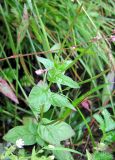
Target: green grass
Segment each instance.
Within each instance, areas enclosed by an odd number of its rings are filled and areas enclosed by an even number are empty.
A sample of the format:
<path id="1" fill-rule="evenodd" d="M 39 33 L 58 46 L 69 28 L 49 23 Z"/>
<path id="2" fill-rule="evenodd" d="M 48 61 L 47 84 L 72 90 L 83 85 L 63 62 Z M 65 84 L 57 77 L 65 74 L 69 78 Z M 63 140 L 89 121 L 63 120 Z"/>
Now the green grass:
<path id="1" fill-rule="evenodd" d="M 110 89 L 110 83 L 107 77 L 108 73 L 114 73 L 114 57 L 115 53 L 113 49 L 114 47 L 114 43 L 110 42 L 109 39 L 115 26 L 115 13 L 113 12 L 115 9 L 115 4 L 113 0 L 108 1 L 110 2 L 99 0 L 95 1 L 91 0 L 91 1 L 76 0 L 73 2 L 70 0 L 38 0 L 29 0 L 25 1 L 19 0 L 6 0 L 1 2 L 0 7 L 0 19 L 1 23 L 0 30 L 0 76 L 4 79 L 11 85 L 13 85 L 13 89 L 20 103 L 17 105 L 6 97 L 2 95 L 3 99 L 0 100 L 0 104 L 1 108 L 0 113 L 0 119 L 2 121 L 1 129 L 5 128 L 2 136 L 11 128 L 18 125 L 23 125 L 23 117 L 35 117 L 28 102 L 28 96 L 32 88 L 41 80 L 48 84 L 49 88 L 54 92 L 65 95 L 69 99 L 71 103 L 77 110 L 76 112 L 66 108 L 51 107 L 45 114 L 42 110 L 40 116 L 39 114 L 38 119 L 48 118 L 54 120 L 51 124 L 64 121 L 68 123 L 75 131 L 75 136 L 68 141 L 72 143 L 68 147 L 74 150 L 78 149 L 80 151 L 89 149 L 87 144 L 84 148 L 84 142 L 93 144 L 93 152 L 94 150 L 94 146 L 104 137 L 100 134 L 98 134 L 98 141 L 95 137 L 99 129 L 99 124 L 94 120 L 93 126 L 90 125 L 93 119 L 93 115 L 97 112 L 99 115 L 102 111 L 102 108 L 109 106 L 109 110 L 111 117 L 115 117 L 114 96 L 114 91 Z M 68 59 L 73 61 L 65 68 L 66 72 L 66 75 L 70 77 L 79 84 L 80 88 L 77 89 L 66 86 L 59 85 L 58 82 L 49 81 L 47 73 L 40 76 L 35 75 L 35 70 L 45 68 L 37 59 L 37 56 L 41 56 L 50 60 L 56 64 L 59 60 L 61 64 L 57 64 L 57 69 L 62 63 L 64 64 Z M 80 105 L 87 97 L 91 102 L 91 112 L 89 112 Z M 55 151 L 54 153 L 58 160 L 69 160 L 71 156 L 69 153 L 66 157 L 62 159 L 63 151 Z M 11 121 L 10 128 L 6 126 L 9 119 Z M 93 41 L 96 36 L 102 37 L 100 38 L 102 39 Z M 8 74 L 8 68 L 12 75 Z M 51 152 L 45 152 L 46 156 Z M 96 125 L 96 131 L 93 129 Z M 91 138 L 88 138 L 89 134 Z M 88 135 L 84 136 L 84 134 Z M 57 156 L 59 152 L 59 156 Z"/>

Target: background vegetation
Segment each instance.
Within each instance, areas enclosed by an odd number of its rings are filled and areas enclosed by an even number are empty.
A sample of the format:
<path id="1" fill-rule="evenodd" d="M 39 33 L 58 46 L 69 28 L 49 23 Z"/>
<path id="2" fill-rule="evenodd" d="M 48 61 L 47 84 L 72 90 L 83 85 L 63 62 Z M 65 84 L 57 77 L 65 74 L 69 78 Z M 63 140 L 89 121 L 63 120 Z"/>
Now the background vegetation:
<path id="1" fill-rule="evenodd" d="M 0 11 L 0 93 L 0 129 L 1 145 L 0 149 L 1 155 L 1 159 L 5 159 L 18 160 L 26 159 L 39 160 L 49 160 L 53 159 L 62 160 L 82 160 L 86 159 L 91 160 L 112 160 L 114 156 L 115 128 L 115 108 L 114 95 L 115 63 L 114 58 L 115 54 L 114 50 L 115 32 L 115 4 L 113 0 L 65 0 L 0 0 Z M 21 138 L 24 142 L 24 148 L 17 150 L 16 141 Z"/>

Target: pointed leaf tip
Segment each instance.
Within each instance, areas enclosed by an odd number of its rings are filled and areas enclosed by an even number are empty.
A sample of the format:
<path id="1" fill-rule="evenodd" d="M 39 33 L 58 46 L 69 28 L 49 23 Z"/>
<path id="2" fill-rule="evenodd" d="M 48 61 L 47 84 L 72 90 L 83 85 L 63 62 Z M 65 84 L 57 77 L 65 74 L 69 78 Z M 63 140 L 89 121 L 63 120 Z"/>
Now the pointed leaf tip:
<path id="1" fill-rule="evenodd" d="M 12 90 L 11 88 L 6 81 L 7 80 L 5 80 L 0 77 L 0 92 L 7 97 L 13 101 L 17 104 L 19 104 L 19 102 L 16 96 Z"/>

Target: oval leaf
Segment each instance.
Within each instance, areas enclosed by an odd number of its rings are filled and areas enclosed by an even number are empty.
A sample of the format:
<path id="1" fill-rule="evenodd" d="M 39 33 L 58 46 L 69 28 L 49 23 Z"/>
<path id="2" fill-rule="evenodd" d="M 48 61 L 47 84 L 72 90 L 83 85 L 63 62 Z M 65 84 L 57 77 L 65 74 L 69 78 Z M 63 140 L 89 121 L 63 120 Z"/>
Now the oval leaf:
<path id="1" fill-rule="evenodd" d="M 54 63 L 50 60 L 45 58 L 39 57 L 37 55 L 37 59 L 39 63 L 40 62 L 44 65 L 46 69 L 50 69 L 54 67 Z"/>
<path id="2" fill-rule="evenodd" d="M 54 93 L 52 92 L 50 96 L 50 101 L 53 106 L 62 107 L 66 107 L 71 109 L 75 111 L 77 110 L 74 108 L 74 107 L 65 96 L 60 95 L 56 93 Z"/>
<path id="3" fill-rule="evenodd" d="M 13 101 L 18 104 L 19 102 L 16 96 L 9 85 L 8 84 L 5 80 L 0 77 L 0 92 Z"/>
<path id="4" fill-rule="evenodd" d="M 10 130 L 8 132 L 3 138 L 7 141 L 15 144 L 17 142 L 15 141 L 21 138 L 24 142 L 24 145 L 32 145 L 36 143 L 36 139 L 37 127 L 35 124 L 30 125 L 32 126 L 17 126 Z"/>
<path id="5" fill-rule="evenodd" d="M 48 123 L 53 122 L 47 119 L 43 118 L 42 121 L 43 124 L 40 124 L 38 127 L 38 131 L 37 131 L 41 138 L 47 142 L 49 142 L 51 144 L 57 144 L 59 145 L 61 141 L 71 138 L 74 134 L 74 132 L 70 125 L 66 124 L 68 123 L 62 122 L 49 125 L 45 125 Z"/>
<path id="6" fill-rule="evenodd" d="M 50 90 L 47 89 L 48 85 L 47 87 L 47 84 L 43 83 L 39 83 L 39 84 L 33 87 L 29 95 L 28 101 L 32 110 L 36 116 L 41 111 L 45 112 L 48 111 L 49 107 L 50 109 L 51 104 L 49 100 L 50 94 Z"/>

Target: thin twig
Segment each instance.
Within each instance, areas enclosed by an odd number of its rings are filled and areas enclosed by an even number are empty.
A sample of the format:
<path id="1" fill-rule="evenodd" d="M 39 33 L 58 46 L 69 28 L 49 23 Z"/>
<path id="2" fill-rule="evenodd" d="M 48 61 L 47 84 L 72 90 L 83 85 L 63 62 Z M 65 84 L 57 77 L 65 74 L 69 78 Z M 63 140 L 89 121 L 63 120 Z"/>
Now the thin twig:
<path id="1" fill-rule="evenodd" d="M 0 62 L 3 61 L 10 59 L 16 59 L 14 58 L 24 57 L 36 55 L 44 54 L 53 53 L 57 51 L 60 51 L 60 49 L 54 49 L 56 50 L 52 50 L 37 52 L 35 52 L 23 54 L 24 53 L 18 54 L 19 55 L 14 54 L 11 56 L 5 58 L 1 58 L 0 61 Z M 98 39 L 96 40 L 94 36 L 92 39 L 86 42 L 80 43 L 79 45 L 73 46 L 66 48 L 62 48 L 62 50 L 69 50 L 70 48 L 70 50 L 74 48 L 75 49 L 83 45 L 86 45 L 88 43 L 93 43 L 98 42 L 98 41 L 103 39 L 104 38 Z"/>

